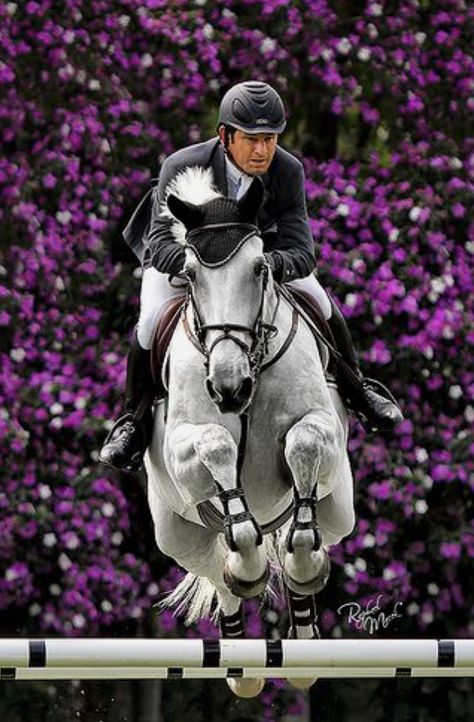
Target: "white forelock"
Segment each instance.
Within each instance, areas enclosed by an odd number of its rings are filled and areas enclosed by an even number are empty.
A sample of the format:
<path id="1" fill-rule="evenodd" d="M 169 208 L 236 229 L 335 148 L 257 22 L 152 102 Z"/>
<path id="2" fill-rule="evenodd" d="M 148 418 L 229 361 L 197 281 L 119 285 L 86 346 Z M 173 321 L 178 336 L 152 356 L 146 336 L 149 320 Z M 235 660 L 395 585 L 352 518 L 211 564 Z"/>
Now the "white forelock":
<path id="1" fill-rule="evenodd" d="M 200 205 L 215 198 L 223 196 L 214 185 L 214 179 L 212 169 L 207 169 L 197 166 L 192 166 L 178 173 L 168 185 L 165 190 L 165 199 L 161 207 L 160 215 L 174 220 L 171 229 L 173 235 L 177 241 L 184 244 L 186 230 L 183 224 L 172 215 L 167 205 L 167 198 L 172 193 L 182 200 L 190 202 L 196 205 Z"/>

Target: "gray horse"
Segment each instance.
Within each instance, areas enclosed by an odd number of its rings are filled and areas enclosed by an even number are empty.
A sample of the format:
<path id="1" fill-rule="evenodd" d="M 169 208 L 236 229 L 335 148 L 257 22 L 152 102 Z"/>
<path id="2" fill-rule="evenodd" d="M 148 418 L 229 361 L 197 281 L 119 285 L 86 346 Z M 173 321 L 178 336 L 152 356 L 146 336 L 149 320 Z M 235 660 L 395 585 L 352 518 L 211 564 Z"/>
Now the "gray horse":
<path id="1" fill-rule="evenodd" d="M 186 611 L 190 621 L 209 614 L 216 600 L 223 636 L 244 636 L 241 600 L 261 594 L 267 586 L 270 566 L 280 574 L 290 604 L 291 636 L 301 638 L 318 636 L 313 596 L 325 586 L 329 573 L 328 548 L 350 533 L 354 524 L 352 476 L 347 454 L 347 414 L 336 388 L 326 379 L 327 351 L 318 345 L 308 325 L 296 315 L 285 291 L 274 285 L 263 251 L 263 243 L 254 222 L 262 197 L 261 184 L 256 180 L 240 202 L 224 199 L 213 187 L 210 172 L 192 167 L 178 176 L 170 188 L 166 203 L 176 221 L 176 237 L 184 241 L 186 258 L 183 275 L 187 278 L 188 298 L 170 345 L 167 368 L 168 400 L 156 404 L 153 438 L 145 458 L 149 501 L 158 547 L 189 572 L 168 601 Z M 261 691 L 263 680 L 227 680 L 236 694 L 252 697 Z"/>

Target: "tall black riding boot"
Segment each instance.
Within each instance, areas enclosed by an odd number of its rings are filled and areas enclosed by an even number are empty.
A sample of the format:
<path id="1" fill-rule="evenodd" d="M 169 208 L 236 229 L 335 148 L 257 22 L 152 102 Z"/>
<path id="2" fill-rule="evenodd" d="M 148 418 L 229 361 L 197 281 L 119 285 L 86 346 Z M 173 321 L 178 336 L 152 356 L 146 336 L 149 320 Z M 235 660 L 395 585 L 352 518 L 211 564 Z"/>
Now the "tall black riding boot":
<path id="1" fill-rule="evenodd" d="M 340 310 L 331 298 L 332 314 L 328 322 L 330 328 L 333 334 L 337 349 L 352 373 L 348 372 L 342 364 L 337 364 L 336 375 L 339 388 L 346 402 L 359 418 L 363 424 L 366 430 L 392 431 L 403 419 L 403 415 L 396 401 L 388 389 L 380 382 L 364 377 L 360 369 L 351 335 L 346 322 Z"/>
<path id="2" fill-rule="evenodd" d="M 114 425 L 109 433 L 99 454 L 100 461 L 117 469 L 134 472 L 139 470 L 142 464 L 144 454 L 151 438 L 153 417 L 151 406 L 156 392 L 151 370 L 151 352 L 142 348 L 139 343 L 135 331 L 131 346 L 128 354 L 126 384 L 126 413 Z"/>

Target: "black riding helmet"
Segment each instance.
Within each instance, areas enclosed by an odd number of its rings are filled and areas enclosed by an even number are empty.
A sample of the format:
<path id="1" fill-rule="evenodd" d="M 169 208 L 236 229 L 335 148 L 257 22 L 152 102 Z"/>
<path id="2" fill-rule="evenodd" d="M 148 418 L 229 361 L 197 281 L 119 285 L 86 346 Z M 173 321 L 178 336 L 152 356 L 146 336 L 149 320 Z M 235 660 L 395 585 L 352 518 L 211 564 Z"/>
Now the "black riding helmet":
<path id="1" fill-rule="evenodd" d="M 236 85 L 229 89 L 222 99 L 219 111 L 218 126 L 222 125 L 229 126 L 251 134 L 264 133 L 282 133 L 286 127 L 285 110 L 281 97 L 273 88 L 266 83 L 257 81 L 248 81 Z"/>

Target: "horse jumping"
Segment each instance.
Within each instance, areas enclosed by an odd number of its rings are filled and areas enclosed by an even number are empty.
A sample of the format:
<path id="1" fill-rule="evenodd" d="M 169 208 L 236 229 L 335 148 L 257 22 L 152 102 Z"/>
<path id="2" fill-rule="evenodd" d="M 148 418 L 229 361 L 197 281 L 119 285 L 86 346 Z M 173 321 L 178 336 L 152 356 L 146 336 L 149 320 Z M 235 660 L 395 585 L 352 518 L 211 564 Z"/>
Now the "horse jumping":
<path id="1" fill-rule="evenodd" d="M 186 300 L 168 351 L 167 368 L 168 398 L 155 406 L 153 435 L 145 460 L 148 482 L 148 497 L 158 546 L 189 573 L 170 598 L 170 603 L 180 603 L 191 621 L 209 614 L 216 599 L 223 637 L 244 637 L 242 600 L 259 595 L 266 589 L 271 567 L 281 575 L 290 608 L 290 638 L 318 638 L 314 597 L 326 584 L 330 571 L 329 548 L 350 533 L 354 524 L 352 475 L 347 454 L 347 414 L 336 387 L 327 379 L 328 352 L 294 308 L 285 289 L 274 285 L 255 220 L 262 198 L 262 185 L 256 180 L 239 202 L 221 196 L 213 187 L 210 172 L 192 167 L 176 177 L 167 199 L 168 209 L 181 225 L 177 232 L 185 245 L 186 259 L 183 274 L 187 282 Z M 263 679 L 229 679 L 232 690 L 245 697 L 260 693 Z"/>

